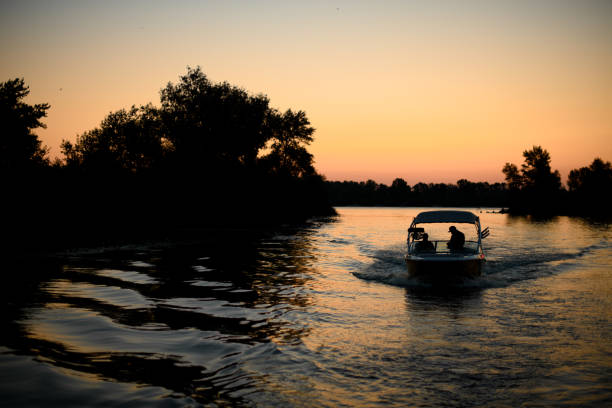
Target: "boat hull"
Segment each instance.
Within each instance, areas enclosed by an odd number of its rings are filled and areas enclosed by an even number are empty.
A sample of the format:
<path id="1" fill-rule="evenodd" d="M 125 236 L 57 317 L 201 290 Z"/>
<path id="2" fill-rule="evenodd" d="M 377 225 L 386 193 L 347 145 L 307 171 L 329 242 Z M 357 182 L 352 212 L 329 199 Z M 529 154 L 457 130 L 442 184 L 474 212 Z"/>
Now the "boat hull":
<path id="1" fill-rule="evenodd" d="M 483 260 L 478 258 L 468 259 L 441 259 L 421 259 L 423 258 L 413 259 L 408 256 L 406 260 L 409 276 L 424 281 L 439 283 L 451 283 L 464 281 L 466 279 L 472 279 L 481 275 L 482 266 Z"/>

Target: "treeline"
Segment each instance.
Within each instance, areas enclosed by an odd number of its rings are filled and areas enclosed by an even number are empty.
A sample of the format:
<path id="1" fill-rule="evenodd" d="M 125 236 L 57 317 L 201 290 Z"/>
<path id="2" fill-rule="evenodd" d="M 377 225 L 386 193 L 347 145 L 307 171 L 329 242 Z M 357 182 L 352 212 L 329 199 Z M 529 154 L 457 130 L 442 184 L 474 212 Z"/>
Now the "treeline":
<path id="1" fill-rule="evenodd" d="M 345 181 L 329 181 L 325 183 L 331 203 L 336 206 L 443 206 L 488 207 L 505 207 L 508 202 L 508 189 L 504 183 L 471 182 L 464 179 L 459 180 L 456 184 L 432 183 L 428 184 L 420 183 L 410 186 L 403 178 L 396 178 L 390 186 L 370 180 L 365 182 Z"/>
<path id="2" fill-rule="evenodd" d="M 33 131 L 45 125 L 41 121 L 50 107 L 46 104 L 29 105 L 23 101 L 30 91 L 22 78 L 0 83 L 0 107 L 3 131 L 0 148 L 0 171 L 9 207 L 3 218 L 13 237 L 26 246 L 58 241 L 72 245 L 86 244 L 90 241 L 111 240 L 134 234 L 146 237 L 174 227 L 268 225 L 272 223 L 300 220 L 313 215 L 328 215 L 334 212 L 327 199 L 323 178 L 314 168 L 312 154 L 306 149 L 313 139 L 314 129 L 303 111 L 279 111 L 271 107 L 266 95 L 253 95 L 238 87 L 225 83 L 212 83 L 198 67 L 187 71 L 177 84 L 169 83 L 160 92 L 160 107 L 150 104 L 112 112 L 96 128 L 79 135 L 75 142 L 62 142 L 62 158 L 50 162 L 47 151 Z"/>
<path id="3" fill-rule="evenodd" d="M 503 169 L 509 192 L 509 209 L 511 213 L 522 214 L 550 215 L 557 214 L 603 217 L 609 217 L 611 208 L 610 195 L 612 188 L 612 164 L 596 157 L 590 165 L 569 171 L 566 189 L 562 184 L 558 170 L 552 170 L 550 163 L 551 159 L 549 152 L 540 146 L 535 146 L 531 149 L 523 152 L 524 162 L 519 169 L 514 163 L 506 163 Z"/>
<path id="4" fill-rule="evenodd" d="M 433 183 L 428 184 L 420 183 L 410 186 L 404 179 L 396 178 L 390 186 L 370 180 L 365 182 L 347 181 L 326 181 L 325 184 L 331 203 L 336 206 L 446 206 L 469 207 L 502 207 L 505 211 L 515 214 L 526 214 L 546 216 L 553 215 L 573 215 L 603 217 L 610 217 L 612 182 L 612 163 L 596 157 L 590 165 L 570 171 L 565 187 L 558 172 L 550 167 L 551 158 L 549 152 L 540 146 L 535 146 L 523 152 L 524 162 L 520 168 L 512 163 L 506 163 L 502 170 L 506 183 L 471 182 L 462 178 L 455 184 Z"/>

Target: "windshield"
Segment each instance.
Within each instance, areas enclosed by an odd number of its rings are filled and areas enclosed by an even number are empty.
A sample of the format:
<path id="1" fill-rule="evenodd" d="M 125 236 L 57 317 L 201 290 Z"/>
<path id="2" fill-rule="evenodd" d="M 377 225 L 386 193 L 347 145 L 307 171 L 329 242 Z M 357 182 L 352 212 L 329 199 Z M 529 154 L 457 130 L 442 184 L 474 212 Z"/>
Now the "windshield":
<path id="1" fill-rule="evenodd" d="M 478 231 L 475 225 L 471 224 L 451 223 L 421 223 L 416 226 L 424 229 L 424 232 L 428 234 L 430 241 L 435 240 L 441 240 L 448 241 L 451 236 L 449 229 L 451 226 L 455 226 L 457 230 L 463 233 L 466 241 L 471 241 L 478 242 Z"/>
<path id="2" fill-rule="evenodd" d="M 448 229 L 453 226 L 460 232 L 464 234 L 465 240 L 463 248 L 466 252 L 478 252 L 478 233 L 477 226 L 473 224 L 457 223 L 420 223 L 415 226 L 423 229 L 423 232 L 411 233 L 409 237 L 409 242 L 412 249 L 414 245 L 423 242 L 423 235 L 428 234 L 428 241 L 432 242 L 436 252 L 451 252 L 447 244 L 451 238 L 451 234 Z M 423 248 L 422 244 L 417 246 Z"/>

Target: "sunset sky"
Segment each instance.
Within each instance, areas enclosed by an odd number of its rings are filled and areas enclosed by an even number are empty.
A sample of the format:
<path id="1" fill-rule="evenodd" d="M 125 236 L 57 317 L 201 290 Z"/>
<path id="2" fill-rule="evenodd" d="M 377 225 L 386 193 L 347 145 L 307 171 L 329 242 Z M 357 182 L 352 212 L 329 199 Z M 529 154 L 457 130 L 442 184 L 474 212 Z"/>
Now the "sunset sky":
<path id="1" fill-rule="evenodd" d="M 228 82 L 268 96 L 274 108 L 304 110 L 317 131 L 310 151 L 314 154 L 318 171 L 331 180 L 374 180 L 387 183 L 400 176 L 409 182 L 454 182 L 463 177 L 473 181 L 503 181 L 501 170 L 505 162 L 522 163 L 522 151 L 540 144 L 552 154 L 552 167 L 560 170 L 564 181 L 569 170 L 589 164 L 596 156 L 612 161 L 612 0 L 396 1 L 121 1 L 0 0 L 0 82 L 22 76 L 31 89 L 29 103 L 49 102 L 48 128 L 37 133 L 56 157 L 62 139 L 75 140 L 77 135 L 98 125 L 108 112 L 150 102 L 159 105 L 159 91 L 168 81 L 176 82 L 189 66 L 200 66 L 211 80 Z"/>

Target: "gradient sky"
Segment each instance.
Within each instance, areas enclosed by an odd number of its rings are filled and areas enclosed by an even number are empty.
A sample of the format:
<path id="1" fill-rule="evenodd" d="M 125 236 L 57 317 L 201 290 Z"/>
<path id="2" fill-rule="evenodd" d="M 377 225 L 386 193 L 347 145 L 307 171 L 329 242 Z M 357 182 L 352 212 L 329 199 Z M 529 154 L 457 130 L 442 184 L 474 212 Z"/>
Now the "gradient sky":
<path id="1" fill-rule="evenodd" d="M 515 0 L 393 1 L 123 1 L 0 0 L 0 81 L 22 76 L 31 89 L 29 103 L 50 102 L 46 129 L 37 132 L 54 156 L 59 155 L 59 143 L 97 126 L 109 112 L 150 102 L 159 105 L 159 91 L 168 81 L 177 82 L 188 66 L 200 66 L 212 81 L 225 81 L 268 96 L 274 108 L 304 110 L 317 130 L 310 150 L 315 156 L 317 170 L 331 180 L 374 180 L 387 183 L 400 176 L 409 182 L 454 182 L 463 177 L 473 181 L 503 181 L 501 170 L 505 162 L 522 163 L 522 151 L 540 144 L 552 154 L 552 167 L 561 170 L 564 181 L 569 170 L 589 164 L 597 156 L 612 161 L 612 1 Z"/>

